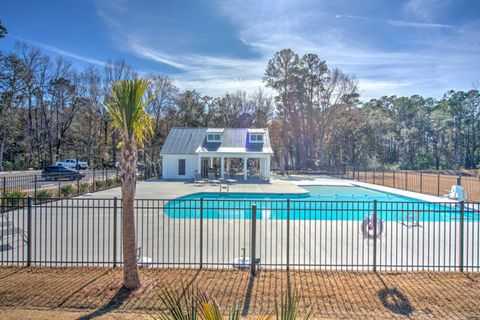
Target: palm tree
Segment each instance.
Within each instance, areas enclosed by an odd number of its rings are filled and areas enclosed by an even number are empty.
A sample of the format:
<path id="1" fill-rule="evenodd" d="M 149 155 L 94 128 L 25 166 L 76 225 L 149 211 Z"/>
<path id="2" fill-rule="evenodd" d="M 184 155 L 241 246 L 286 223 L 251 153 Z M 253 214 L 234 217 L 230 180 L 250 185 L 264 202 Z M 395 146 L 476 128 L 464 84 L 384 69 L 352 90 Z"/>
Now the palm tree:
<path id="1" fill-rule="evenodd" d="M 114 83 L 112 87 L 111 96 L 106 103 L 105 107 L 112 119 L 112 127 L 116 130 L 120 137 L 121 155 L 120 163 L 122 199 L 122 206 L 123 210 L 122 219 L 123 252 L 124 262 L 124 273 L 123 286 L 129 289 L 135 289 L 141 286 L 137 263 L 136 250 L 135 219 L 134 221 L 134 203 L 136 186 L 137 146 L 142 147 L 148 136 L 152 134 L 152 123 L 150 117 L 144 109 L 149 100 L 143 98 L 148 86 L 148 81 L 141 79 L 133 79 L 131 80 L 121 80 Z"/>

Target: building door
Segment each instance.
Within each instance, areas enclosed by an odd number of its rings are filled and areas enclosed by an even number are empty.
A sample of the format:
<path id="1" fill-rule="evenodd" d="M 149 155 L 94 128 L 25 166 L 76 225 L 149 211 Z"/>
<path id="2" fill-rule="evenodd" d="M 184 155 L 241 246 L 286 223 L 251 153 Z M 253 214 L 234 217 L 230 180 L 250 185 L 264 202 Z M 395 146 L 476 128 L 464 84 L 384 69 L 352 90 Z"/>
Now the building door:
<path id="1" fill-rule="evenodd" d="M 203 158 L 201 162 L 201 177 L 204 178 L 208 178 L 209 160 L 208 158 Z"/>

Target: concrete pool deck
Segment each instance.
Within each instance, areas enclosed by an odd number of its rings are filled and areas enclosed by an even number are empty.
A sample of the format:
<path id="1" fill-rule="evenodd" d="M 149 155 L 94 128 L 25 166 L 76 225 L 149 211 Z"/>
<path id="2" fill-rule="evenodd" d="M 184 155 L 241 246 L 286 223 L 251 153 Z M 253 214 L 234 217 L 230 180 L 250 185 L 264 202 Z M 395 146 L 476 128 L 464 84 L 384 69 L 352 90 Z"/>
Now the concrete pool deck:
<path id="1" fill-rule="evenodd" d="M 178 181 L 171 181 L 156 179 L 137 182 L 136 199 L 171 199 L 195 193 L 208 192 L 214 193 L 218 192 L 241 193 L 282 193 L 297 194 L 308 193 L 308 191 L 300 187 L 288 180 L 273 178 L 270 183 L 239 183 L 230 185 L 227 192 L 226 185 L 222 183 L 222 190 L 219 185 L 208 184 L 198 185 L 192 182 Z M 108 190 L 100 191 L 84 197 L 93 198 L 102 198 L 121 197 L 121 188 L 114 188 Z"/>
<path id="2" fill-rule="evenodd" d="M 191 182 L 179 181 L 170 181 L 158 179 L 137 182 L 136 199 L 172 199 L 190 194 L 207 192 L 212 193 L 222 192 L 237 193 L 275 193 L 298 194 L 309 193 L 302 186 L 314 185 L 349 186 L 356 186 L 416 199 L 428 202 L 458 202 L 447 198 L 438 197 L 410 191 L 367 183 L 348 180 L 342 180 L 334 177 L 302 175 L 288 176 L 272 175 L 270 183 L 239 183 L 231 185 L 227 189 L 224 183 L 222 188 L 218 185 L 208 184 L 198 185 Z M 82 197 L 87 198 L 104 198 L 121 197 L 121 188 L 115 188 L 98 192 Z"/>

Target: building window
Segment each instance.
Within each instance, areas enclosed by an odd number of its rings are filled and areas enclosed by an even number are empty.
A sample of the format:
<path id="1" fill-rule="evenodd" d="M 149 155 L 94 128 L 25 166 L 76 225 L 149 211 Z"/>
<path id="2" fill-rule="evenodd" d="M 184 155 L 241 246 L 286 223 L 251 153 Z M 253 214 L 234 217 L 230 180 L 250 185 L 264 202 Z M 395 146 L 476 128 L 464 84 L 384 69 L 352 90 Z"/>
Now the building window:
<path id="1" fill-rule="evenodd" d="M 253 143 L 262 143 L 263 141 L 263 134 L 251 134 L 249 135 L 250 137 L 250 142 Z"/>
<path id="2" fill-rule="evenodd" d="M 220 142 L 221 138 L 221 135 L 218 133 L 209 133 L 207 136 L 207 142 Z"/>
<path id="3" fill-rule="evenodd" d="M 186 160 L 184 159 L 179 159 L 178 166 L 178 174 L 181 175 L 185 175 Z"/>

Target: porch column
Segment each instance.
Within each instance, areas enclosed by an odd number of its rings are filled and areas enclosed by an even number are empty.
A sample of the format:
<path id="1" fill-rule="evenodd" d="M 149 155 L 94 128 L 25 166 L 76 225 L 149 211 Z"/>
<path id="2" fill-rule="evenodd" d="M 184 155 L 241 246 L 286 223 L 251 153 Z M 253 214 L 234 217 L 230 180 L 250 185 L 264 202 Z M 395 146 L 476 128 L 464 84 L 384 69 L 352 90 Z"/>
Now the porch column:
<path id="1" fill-rule="evenodd" d="M 260 173 L 263 178 L 266 178 L 266 160 L 263 156 L 262 158 L 259 158 L 260 168 Z"/>
<path id="2" fill-rule="evenodd" d="M 225 160 L 224 156 L 221 156 L 221 163 L 220 174 L 220 178 L 224 178 L 224 164 Z"/>
<path id="3" fill-rule="evenodd" d="M 247 162 L 248 158 L 246 157 L 244 157 L 243 160 L 243 166 L 244 176 L 244 180 L 247 180 Z"/>
<path id="4" fill-rule="evenodd" d="M 197 172 L 201 174 L 199 175 L 202 176 L 201 167 L 201 159 L 202 159 L 201 155 L 198 155 L 197 160 Z"/>
<path id="5" fill-rule="evenodd" d="M 265 159 L 266 175 L 266 179 L 268 180 L 270 176 L 270 169 L 271 171 L 270 166 L 271 156 L 267 156 Z"/>

